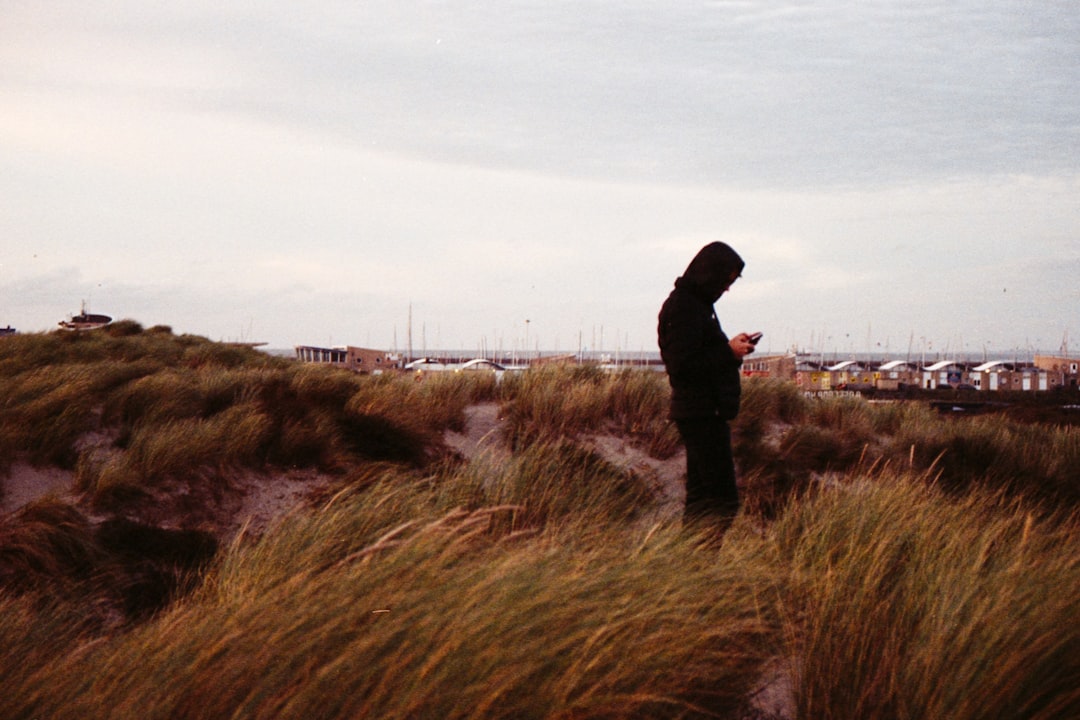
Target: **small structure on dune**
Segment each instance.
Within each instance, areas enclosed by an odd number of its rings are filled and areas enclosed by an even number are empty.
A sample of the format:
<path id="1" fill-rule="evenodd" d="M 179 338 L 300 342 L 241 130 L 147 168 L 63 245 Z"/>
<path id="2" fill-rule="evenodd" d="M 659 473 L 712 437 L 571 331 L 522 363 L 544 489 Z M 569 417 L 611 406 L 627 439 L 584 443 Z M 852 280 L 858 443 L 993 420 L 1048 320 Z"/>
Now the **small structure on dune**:
<path id="1" fill-rule="evenodd" d="M 97 329 L 103 327 L 111 322 L 112 318 L 106 315 L 87 313 L 84 300 L 82 304 L 80 314 L 71 316 L 68 320 L 58 322 L 58 325 L 63 329 L 76 331 Z"/>

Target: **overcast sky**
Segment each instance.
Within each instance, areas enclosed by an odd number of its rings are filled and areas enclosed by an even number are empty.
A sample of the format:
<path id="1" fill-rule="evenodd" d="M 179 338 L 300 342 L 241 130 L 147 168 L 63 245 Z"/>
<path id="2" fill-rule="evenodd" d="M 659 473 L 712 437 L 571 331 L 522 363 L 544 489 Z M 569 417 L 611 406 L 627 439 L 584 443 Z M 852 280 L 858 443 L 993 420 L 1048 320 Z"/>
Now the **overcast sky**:
<path id="1" fill-rule="evenodd" d="M 712 239 L 730 243 L 748 261 L 744 277 L 716 306 L 726 331 L 764 330 L 763 350 L 986 352 L 996 356 L 1080 344 L 1080 9 L 1075 0 L 821 1 L 817 2 L 601 0 L 210 2 L 0 0 L 0 326 L 47 331 L 87 302 L 88 310 L 221 340 L 406 349 L 411 305 L 413 349 L 530 347 L 654 351 L 657 309 L 695 252 Z"/>

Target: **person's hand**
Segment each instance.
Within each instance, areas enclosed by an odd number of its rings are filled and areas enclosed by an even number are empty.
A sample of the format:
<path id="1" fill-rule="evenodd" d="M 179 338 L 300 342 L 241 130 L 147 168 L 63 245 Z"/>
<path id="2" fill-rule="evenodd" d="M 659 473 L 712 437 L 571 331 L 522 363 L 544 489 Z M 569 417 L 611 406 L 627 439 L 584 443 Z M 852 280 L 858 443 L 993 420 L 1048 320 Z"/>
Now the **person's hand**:
<path id="1" fill-rule="evenodd" d="M 750 335 L 746 333 L 740 333 L 729 340 L 729 345 L 736 356 L 741 358 L 754 352 L 755 348 L 754 344 L 750 339 Z"/>

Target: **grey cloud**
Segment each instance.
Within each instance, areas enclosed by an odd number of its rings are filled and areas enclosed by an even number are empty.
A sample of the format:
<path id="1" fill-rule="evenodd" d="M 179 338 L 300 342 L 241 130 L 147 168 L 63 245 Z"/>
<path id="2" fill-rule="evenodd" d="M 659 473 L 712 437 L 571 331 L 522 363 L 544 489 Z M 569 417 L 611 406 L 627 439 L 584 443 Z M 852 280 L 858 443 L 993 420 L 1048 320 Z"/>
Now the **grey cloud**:
<path id="1" fill-rule="evenodd" d="M 355 142 L 446 162 L 529 169 L 555 174 L 764 187 L 874 184 L 982 173 L 1053 173 L 1069 167 L 1080 148 L 1080 62 L 1080 10 L 1071 2 L 858 3 L 837 1 L 809 3 L 573 3 L 324 3 L 302 7 L 275 1 L 243 15 L 228 6 L 204 4 L 151 13 L 131 5 L 113 21 L 107 13 L 94 18 L 98 30 L 117 40 L 133 34 L 157 42 L 204 49 L 234 63 L 235 82 L 215 92 L 180 92 L 182 101 L 319 129 Z"/>
<path id="2" fill-rule="evenodd" d="M 559 4 L 509 3 L 486 7 L 425 6 L 348 15 L 332 31 L 308 35 L 306 27 L 264 29 L 259 51 L 278 82 L 271 104 L 294 122 L 322 124 L 362 142 L 375 142 L 436 159 L 511 167 L 541 167 L 554 174 L 624 173 L 630 178 L 762 185 L 860 182 L 984 172 L 1054 172 L 1078 149 L 1076 83 L 1080 11 L 1063 2 L 1029 7 L 1003 1 L 964 5 L 819 3 L 771 13 L 733 12 L 731 8 L 682 5 L 576 3 L 572 14 Z"/>

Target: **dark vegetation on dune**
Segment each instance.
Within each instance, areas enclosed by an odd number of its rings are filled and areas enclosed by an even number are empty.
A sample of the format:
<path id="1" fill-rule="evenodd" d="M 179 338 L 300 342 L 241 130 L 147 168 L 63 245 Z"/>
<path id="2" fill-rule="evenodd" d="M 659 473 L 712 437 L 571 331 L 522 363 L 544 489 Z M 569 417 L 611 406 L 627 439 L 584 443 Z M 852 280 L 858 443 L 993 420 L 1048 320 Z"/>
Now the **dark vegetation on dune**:
<path id="1" fill-rule="evenodd" d="M 1077 519 L 1080 431 L 1037 409 L 946 417 L 921 400 L 871 404 L 860 398 L 808 399 L 789 383 L 749 380 L 734 437 L 746 508 L 718 551 L 683 529 L 646 468 L 613 464 L 587 441 L 597 434 L 616 436 L 655 459 L 678 458 L 678 438 L 665 416 L 668 392 L 664 375 L 646 370 L 610 374 L 591 367 L 543 367 L 497 379 L 489 373 L 359 376 L 124 320 L 94 332 L 11 336 L 0 340 L 0 477 L 24 463 L 72 471 L 73 494 L 40 499 L 0 519 L 0 690 L 6 718 L 281 718 L 621 718 L 768 717 L 753 701 L 765 678 L 778 673 L 790 682 L 791 714 L 798 717 L 1053 718 L 1080 716 L 1080 568 Z M 249 484 L 299 470 L 322 478 L 301 505 L 261 533 L 226 533 L 224 522 Z M 465 430 L 467 409 L 480 403 L 499 405 L 499 451 L 466 458 L 446 445 L 445 433 Z"/>

